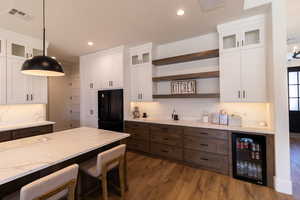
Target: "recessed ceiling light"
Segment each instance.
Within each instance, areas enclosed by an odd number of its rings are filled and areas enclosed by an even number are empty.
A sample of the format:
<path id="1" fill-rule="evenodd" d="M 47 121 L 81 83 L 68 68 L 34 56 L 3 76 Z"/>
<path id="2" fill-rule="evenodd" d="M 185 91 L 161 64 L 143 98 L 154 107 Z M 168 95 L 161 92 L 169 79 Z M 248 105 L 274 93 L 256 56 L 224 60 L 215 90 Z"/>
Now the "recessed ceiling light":
<path id="1" fill-rule="evenodd" d="M 177 15 L 179 16 L 183 16 L 185 13 L 186 12 L 182 9 L 178 9 L 180 10 L 177 10 Z"/>
<path id="2" fill-rule="evenodd" d="M 93 46 L 95 44 L 92 42 L 88 42 L 89 47 L 90 46 Z"/>

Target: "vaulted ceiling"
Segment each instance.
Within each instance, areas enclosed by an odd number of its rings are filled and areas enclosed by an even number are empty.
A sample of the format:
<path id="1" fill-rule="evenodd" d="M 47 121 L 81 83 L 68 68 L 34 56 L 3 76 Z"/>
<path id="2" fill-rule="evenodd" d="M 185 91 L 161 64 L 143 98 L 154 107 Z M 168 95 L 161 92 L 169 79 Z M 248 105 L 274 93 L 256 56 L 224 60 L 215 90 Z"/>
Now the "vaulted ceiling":
<path id="1" fill-rule="evenodd" d="M 46 0 L 47 22 L 47 39 L 51 44 L 49 48 L 49 53 L 61 59 L 74 61 L 78 56 L 101 49 L 110 48 L 121 44 L 130 45 L 140 44 L 146 42 L 153 42 L 159 44 L 182 39 L 210 32 L 216 31 L 216 25 L 229 20 L 253 14 L 248 12 L 243 12 L 243 0 L 225 0 L 224 6 L 209 10 L 203 11 L 200 5 L 199 1 L 213 1 L 211 0 Z M 41 21 L 42 0 L 2 0 L 0 6 L 0 27 L 15 31 L 21 33 L 41 38 L 42 19 Z M 28 21 L 7 14 L 7 9 L 15 8 L 24 12 L 30 15 L 32 19 Z M 185 9 L 185 15 L 181 17 L 177 16 L 176 11 L 180 8 Z M 95 45 L 91 47 L 87 45 L 87 41 L 93 41 Z M 252 12 L 260 12 L 262 11 L 256 10 Z M 291 1 L 300 1 L 298 0 L 288 0 Z"/>

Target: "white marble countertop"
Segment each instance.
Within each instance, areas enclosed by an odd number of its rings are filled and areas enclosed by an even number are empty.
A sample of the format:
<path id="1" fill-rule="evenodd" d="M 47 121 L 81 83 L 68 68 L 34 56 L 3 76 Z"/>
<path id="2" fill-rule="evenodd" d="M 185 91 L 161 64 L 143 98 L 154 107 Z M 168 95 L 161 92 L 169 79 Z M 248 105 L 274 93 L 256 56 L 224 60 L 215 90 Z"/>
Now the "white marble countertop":
<path id="1" fill-rule="evenodd" d="M 40 126 L 49 125 L 55 124 L 55 122 L 47 121 L 38 121 L 38 122 L 22 123 L 15 124 L 11 125 L 1 125 L 0 123 L 0 132 L 8 131 L 13 130 L 21 129 L 26 128 L 36 127 Z"/>
<path id="2" fill-rule="evenodd" d="M 222 125 L 213 124 L 209 123 L 205 123 L 198 121 L 189 121 L 181 120 L 177 121 L 171 120 L 148 119 L 145 119 L 141 118 L 139 119 L 126 119 L 126 121 L 140 122 L 151 123 L 162 124 L 169 125 L 173 125 L 190 127 L 203 128 L 212 129 L 225 130 L 243 132 L 257 133 L 266 134 L 275 134 L 275 131 L 267 128 L 259 127 L 234 127 Z"/>
<path id="3" fill-rule="evenodd" d="M 129 137 L 129 134 L 115 132 L 102 130 L 93 128 L 82 127 L 80 128 L 72 129 L 64 131 L 38 136 L 31 137 L 7 142 L 0 143 L 0 185 L 48 167 L 91 151 L 120 140 Z"/>

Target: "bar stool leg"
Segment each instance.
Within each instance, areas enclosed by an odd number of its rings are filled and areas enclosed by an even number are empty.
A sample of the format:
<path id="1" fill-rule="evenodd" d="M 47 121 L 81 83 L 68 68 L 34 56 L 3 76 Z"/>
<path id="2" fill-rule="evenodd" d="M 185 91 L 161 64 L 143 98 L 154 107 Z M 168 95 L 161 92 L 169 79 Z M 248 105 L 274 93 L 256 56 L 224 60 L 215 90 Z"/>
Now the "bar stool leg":
<path id="1" fill-rule="evenodd" d="M 125 192 L 125 175 L 124 171 L 125 173 L 124 168 L 124 157 L 122 157 L 119 164 L 119 174 L 120 184 L 121 196 L 121 200 L 124 200 Z"/>
<path id="2" fill-rule="evenodd" d="M 102 174 L 101 182 L 102 186 L 102 199 L 104 200 L 108 200 L 108 196 L 107 181 L 107 175 L 106 170 L 102 170 L 105 172 L 103 173 Z"/>
<path id="3" fill-rule="evenodd" d="M 125 154 L 124 158 L 125 156 L 124 161 L 124 171 L 125 185 L 125 191 L 128 191 L 129 188 L 128 183 L 127 168 L 127 152 L 125 152 Z"/>

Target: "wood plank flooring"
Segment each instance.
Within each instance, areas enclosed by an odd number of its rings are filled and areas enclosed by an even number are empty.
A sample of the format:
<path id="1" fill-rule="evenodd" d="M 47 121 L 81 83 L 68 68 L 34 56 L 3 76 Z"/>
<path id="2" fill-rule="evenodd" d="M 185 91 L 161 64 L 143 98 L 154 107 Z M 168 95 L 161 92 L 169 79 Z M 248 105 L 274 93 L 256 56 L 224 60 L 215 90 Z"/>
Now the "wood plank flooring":
<path id="1" fill-rule="evenodd" d="M 300 200 L 300 135 L 299 133 L 297 134 L 291 134 L 290 142 L 291 152 L 291 174 L 293 185 L 293 195 L 295 200 Z"/>
<path id="2" fill-rule="evenodd" d="M 292 200 L 293 197 L 281 194 L 268 187 L 264 187 L 244 182 L 225 176 L 215 173 L 203 170 L 193 168 L 176 163 L 160 159 L 150 157 L 135 153 L 129 152 L 128 155 L 128 166 L 129 190 L 126 194 L 126 200 Z M 99 199 L 99 193 L 95 193 L 84 199 L 87 200 L 94 200 Z M 115 200 L 120 199 L 120 197 L 110 193 L 109 200 Z"/>

